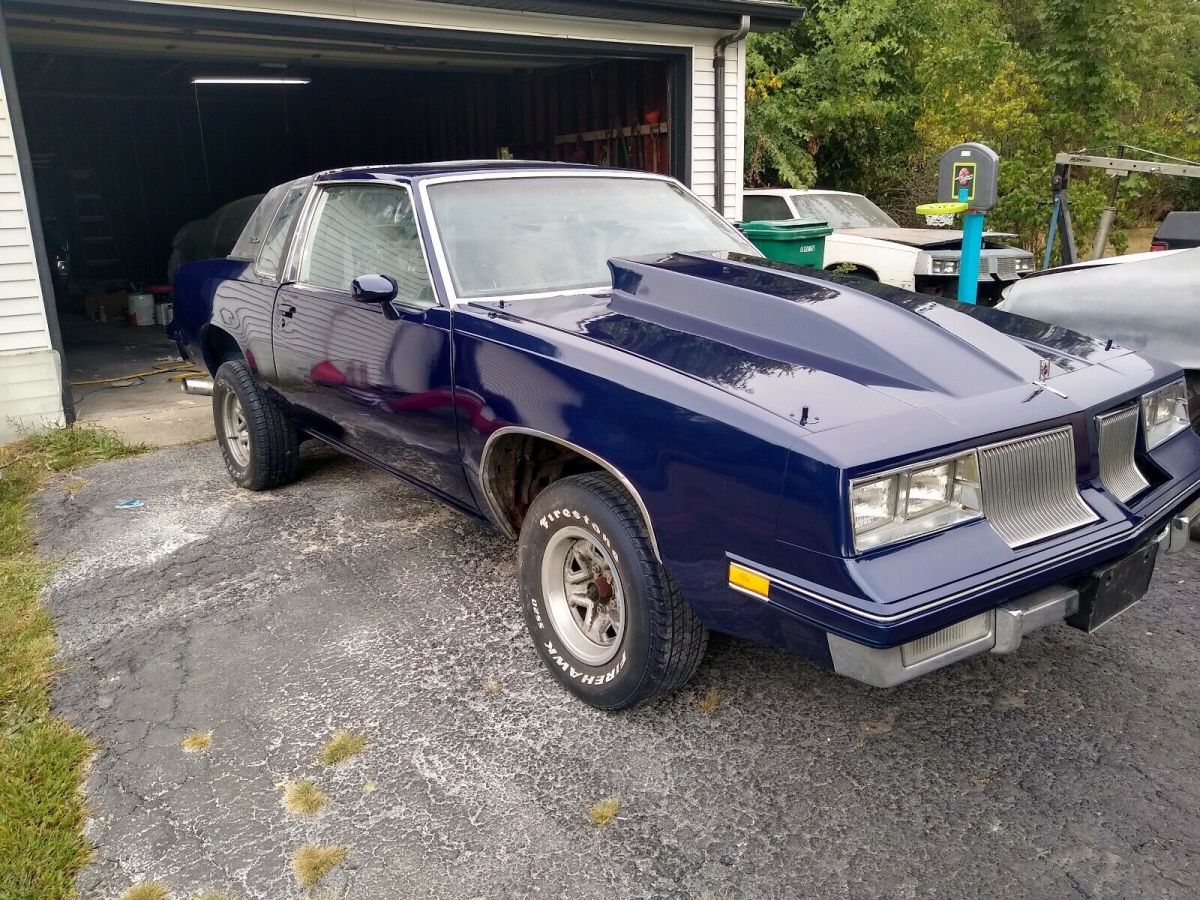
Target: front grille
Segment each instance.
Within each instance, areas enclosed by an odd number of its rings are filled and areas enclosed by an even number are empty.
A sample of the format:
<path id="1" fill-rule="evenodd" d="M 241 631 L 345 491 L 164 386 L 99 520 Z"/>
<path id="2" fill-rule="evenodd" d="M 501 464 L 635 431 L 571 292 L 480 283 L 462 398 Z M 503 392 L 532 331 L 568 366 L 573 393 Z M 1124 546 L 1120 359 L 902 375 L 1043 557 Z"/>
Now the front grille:
<path id="1" fill-rule="evenodd" d="M 1014 257 L 1002 257 L 997 260 L 998 264 L 998 274 L 1001 279 L 1006 280 L 1012 280 L 1017 278 L 1017 259 Z"/>
<path id="2" fill-rule="evenodd" d="M 1127 501 L 1149 487 L 1149 483 L 1137 466 L 1134 457 L 1139 419 L 1138 407 L 1135 405 L 1096 417 L 1097 424 L 1101 481 L 1108 492 L 1122 502 Z"/>
<path id="3" fill-rule="evenodd" d="M 901 646 L 902 663 L 907 668 L 952 650 L 990 638 L 992 634 L 993 613 L 989 611 L 952 624 L 947 627 Z"/>
<path id="4" fill-rule="evenodd" d="M 1010 547 L 1018 547 L 1084 525 L 1099 518 L 1084 502 L 1076 486 L 1076 471 L 1072 432 L 1069 425 L 1046 432 L 982 448 L 979 453 L 984 513 L 988 521 Z"/>

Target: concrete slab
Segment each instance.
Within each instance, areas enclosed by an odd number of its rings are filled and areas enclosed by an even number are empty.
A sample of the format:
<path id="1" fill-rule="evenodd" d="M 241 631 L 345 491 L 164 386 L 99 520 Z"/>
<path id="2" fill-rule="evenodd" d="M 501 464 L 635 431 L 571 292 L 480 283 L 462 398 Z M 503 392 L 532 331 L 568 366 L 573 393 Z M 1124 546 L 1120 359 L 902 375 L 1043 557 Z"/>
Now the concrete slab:
<path id="1" fill-rule="evenodd" d="M 43 550 L 64 560 L 46 597 L 60 635 L 63 673 L 53 686 L 54 708 L 92 735 L 100 747 L 87 787 L 97 857 L 78 882 L 84 898 L 114 898 L 139 878 L 162 878 L 179 898 L 210 887 L 265 900 L 308 896 L 293 883 L 288 858 L 305 841 L 346 846 L 347 862 L 322 887 L 331 897 L 384 898 L 1180 897 L 1200 897 L 1200 608 L 1196 588 L 1200 549 L 1164 560 L 1147 600 L 1091 638 L 1062 625 L 1029 637 L 1014 657 L 983 656 L 887 692 L 856 685 L 775 650 L 718 637 L 695 682 L 670 700 L 625 714 L 601 714 L 568 697 L 541 669 L 517 606 L 512 544 L 372 469 L 331 455 L 306 451 L 303 481 L 272 493 L 252 494 L 231 487 L 212 444 L 93 467 L 46 493 L 39 504 Z M 311 776 L 331 800 L 316 819 L 296 817 L 280 806 L 280 781 Z M 316 748 L 341 726 L 366 734 L 367 751 L 335 769 L 317 764 Z M 618 819 L 601 829 L 587 822 L 588 807 L 609 794 L 621 797 Z M 192 729 L 214 732 L 209 753 L 184 754 L 179 741 Z M 138 511 L 113 508 L 129 496 L 146 501 Z M 700 708 L 711 690 L 720 698 L 714 714 Z"/>
<path id="2" fill-rule="evenodd" d="M 62 320 L 66 363 L 79 422 L 98 425 L 110 429 L 127 442 L 169 446 L 213 438 L 214 434 L 211 401 L 208 397 L 186 396 L 172 376 L 180 373 L 165 371 L 183 365 L 175 345 L 159 326 L 133 327 L 120 323 L 98 323 L 76 315 L 63 315 Z"/>

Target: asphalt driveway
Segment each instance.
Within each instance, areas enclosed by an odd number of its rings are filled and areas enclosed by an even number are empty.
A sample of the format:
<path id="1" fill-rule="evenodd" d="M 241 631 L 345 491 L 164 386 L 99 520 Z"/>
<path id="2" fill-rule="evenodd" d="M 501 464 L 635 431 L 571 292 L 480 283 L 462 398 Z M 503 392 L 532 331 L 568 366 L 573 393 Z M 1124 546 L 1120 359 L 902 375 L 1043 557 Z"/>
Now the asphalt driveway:
<path id="1" fill-rule="evenodd" d="M 1187 897 L 1200 897 L 1200 544 L 1161 565 L 1149 599 L 1091 639 L 1063 626 L 1032 636 L 1014 658 L 985 656 L 888 692 L 858 686 L 775 650 L 718 637 L 695 683 L 670 700 L 626 714 L 601 714 L 571 699 L 542 673 L 515 601 L 514 551 L 508 542 L 361 464 L 308 451 L 304 480 L 277 492 L 253 495 L 233 488 L 211 443 L 94 467 L 49 489 L 39 510 L 45 551 L 63 558 L 48 599 L 62 642 L 63 673 L 53 689 L 57 709 L 93 736 L 100 748 L 87 786 L 97 858 L 79 880 L 84 897 L 114 897 L 138 879 L 161 879 L 181 898 L 207 887 L 270 900 L 299 896 L 288 861 L 307 842 L 348 847 L 346 863 L 322 889 L 353 898 L 441 897 Z M 331 799 L 319 816 L 307 820 L 283 809 L 277 784 L 311 776 Z M 317 764 L 315 752 L 336 728 L 365 733 L 367 751 L 334 769 Z M 588 807 L 609 794 L 621 798 L 618 819 L 601 828 L 588 823 Z M 208 752 L 184 754 L 179 743 L 190 730 L 213 731 Z M 129 497 L 145 501 L 137 510 L 114 508 Z"/>

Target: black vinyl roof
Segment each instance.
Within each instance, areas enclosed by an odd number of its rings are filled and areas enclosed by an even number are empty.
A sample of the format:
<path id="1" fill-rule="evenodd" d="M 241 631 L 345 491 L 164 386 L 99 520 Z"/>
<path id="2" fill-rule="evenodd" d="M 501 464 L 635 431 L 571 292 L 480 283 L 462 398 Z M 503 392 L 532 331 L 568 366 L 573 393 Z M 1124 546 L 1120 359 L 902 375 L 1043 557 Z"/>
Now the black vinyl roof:
<path id="1" fill-rule="evenodd" d="M 438 0 L 454 5 L 491 8 L 525 12 L 600 18 L 616 21 L 634 21 L 735 29 L 742 15 L 750 15 L 752 31 L 767 31 L 781 29 L 804 18 L 806 7 L 784 0 Z"/>

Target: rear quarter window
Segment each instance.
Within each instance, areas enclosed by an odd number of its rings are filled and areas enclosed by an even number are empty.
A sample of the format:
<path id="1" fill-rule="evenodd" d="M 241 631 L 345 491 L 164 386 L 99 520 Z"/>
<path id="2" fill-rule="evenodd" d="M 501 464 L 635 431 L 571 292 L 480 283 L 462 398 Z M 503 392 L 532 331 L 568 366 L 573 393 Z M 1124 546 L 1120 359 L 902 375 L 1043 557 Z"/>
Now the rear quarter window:
<path id="1" fill-rule="evenodd" d="M 767 221 L 791 219 L 793 215 L 785 199 L 781 197 L 769 195 L 761 196 L 745 195 L 743 199 L 743 218 L 747 221 Z"/>
<path id="2" fill-rule="evenodd" d="M 257 258 L 272 223 L 275 219 L 285 196 L 292 188 L 309 185 L 312 177 L 308 177 L 284 184 L 271 189 L 263 198 L 251 216 L 229 255 L 230 258 L 252 260 Z"/>
<path id="3" fill-rule="evenodd" d="M 284 198 L 262 242 L 255 268 L 260 274 L 270 277 L 277 277 L 289 234 L 307 191 L 307 185 L 299 185 L 290 189 Z"/>

